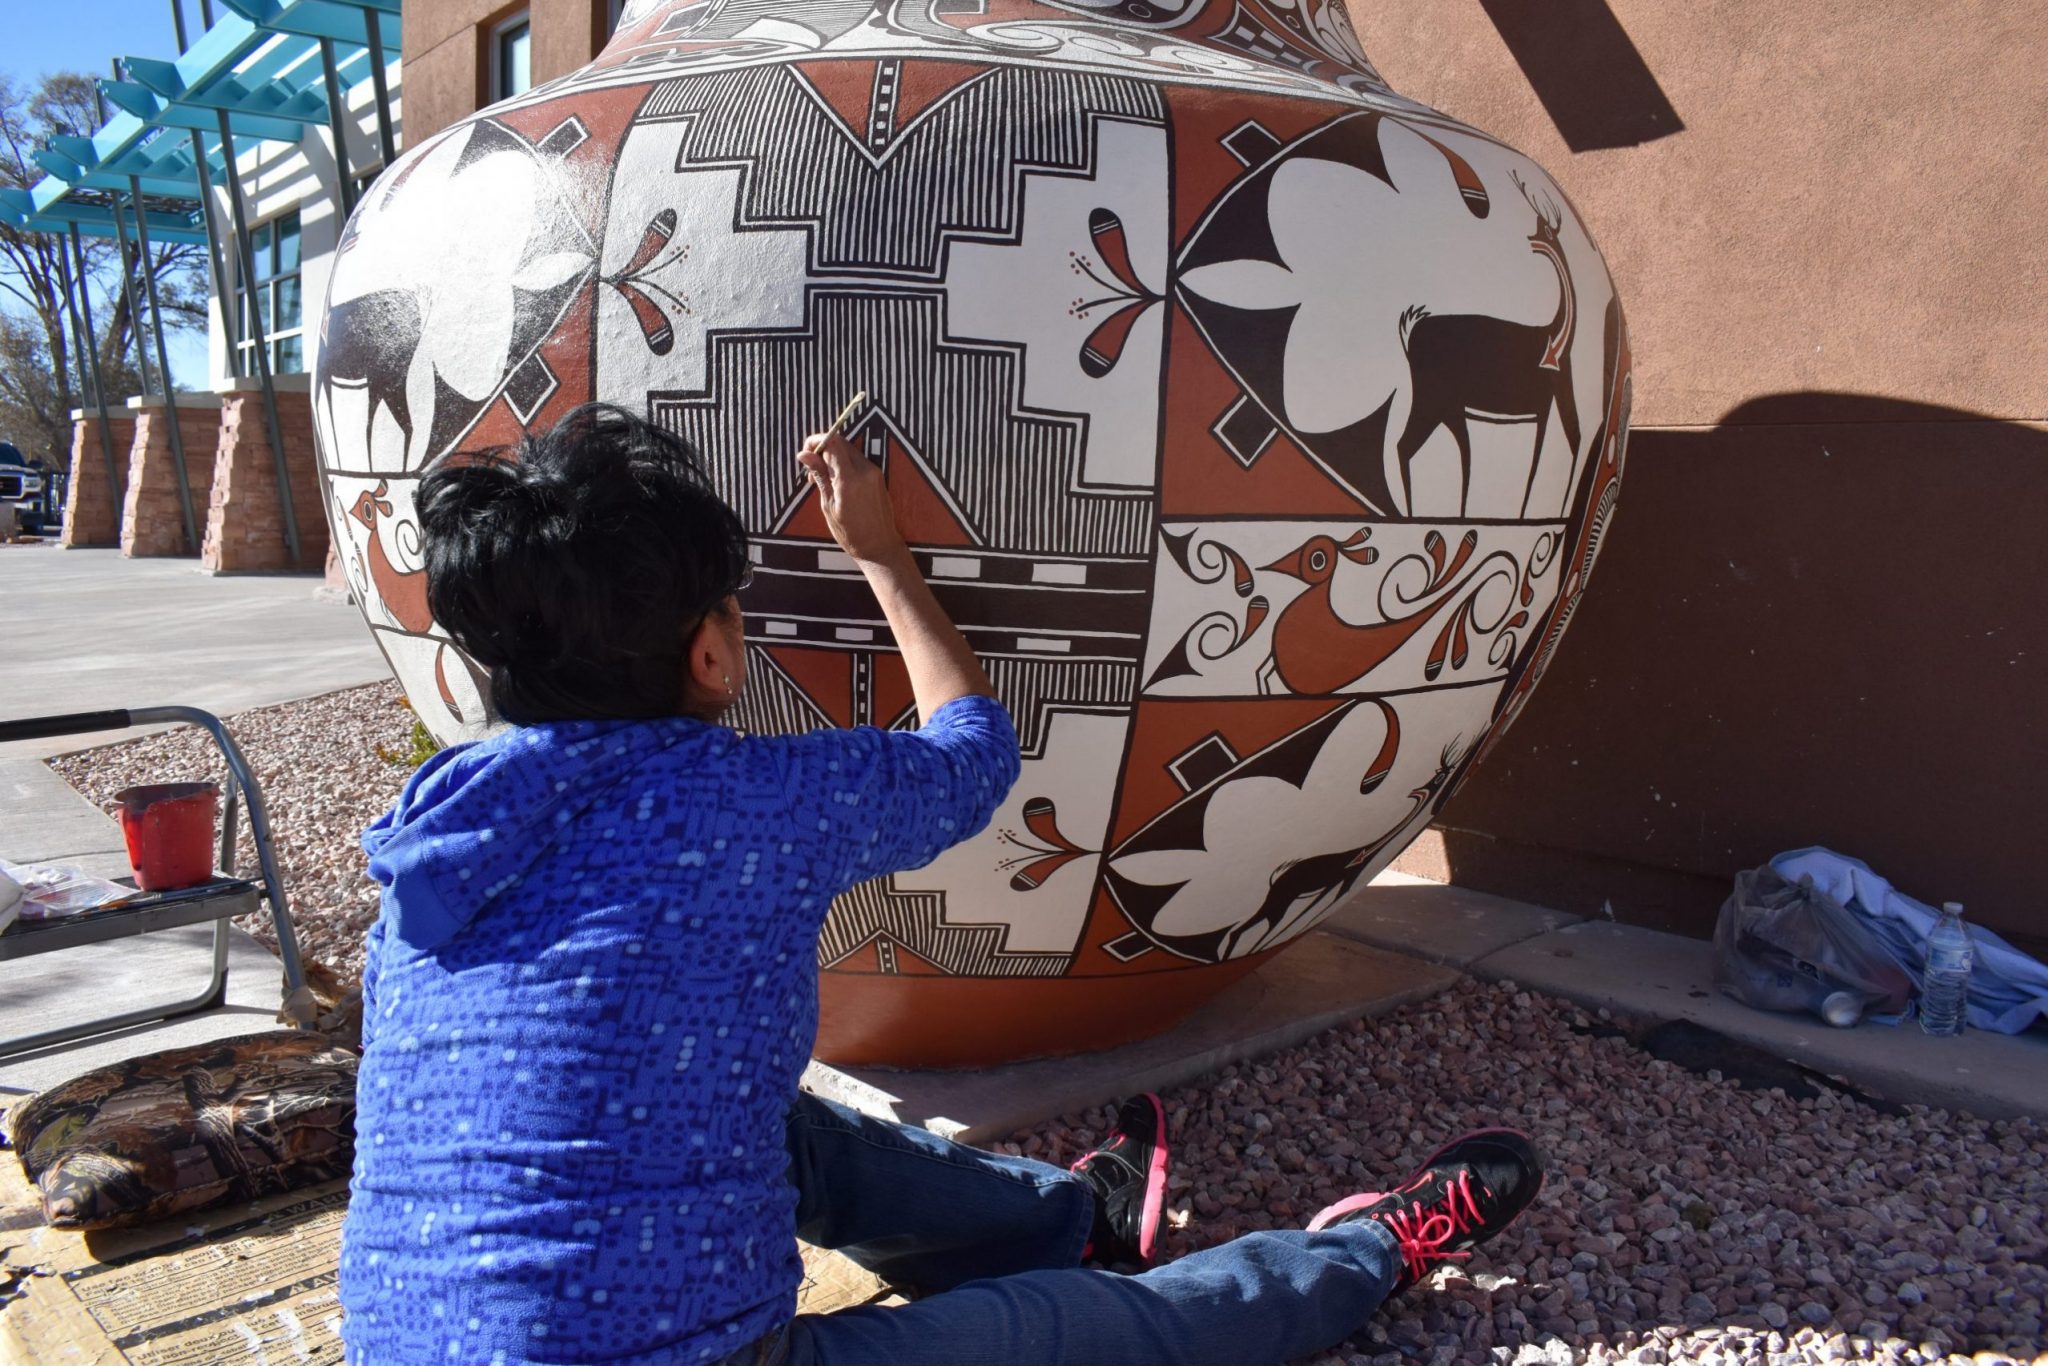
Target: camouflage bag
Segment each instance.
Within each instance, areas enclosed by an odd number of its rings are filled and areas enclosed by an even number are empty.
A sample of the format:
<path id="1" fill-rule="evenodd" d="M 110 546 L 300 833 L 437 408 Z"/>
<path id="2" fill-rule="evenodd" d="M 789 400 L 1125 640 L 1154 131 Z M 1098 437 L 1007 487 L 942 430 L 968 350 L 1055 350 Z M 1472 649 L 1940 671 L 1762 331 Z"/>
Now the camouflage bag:
<path id="1" fill-rule="evenodd" d="M 9 1115 L 9 1134 L 30 1181 L 40 1189 L 47 1221 L 58 1228 L 97 1229 L 144 1223 L 218 1204 L 249 1200 L 350 1174 L 353 1154 L 357 1056 L 315 1032 L 274 1031 L 159 1052 L 96 1070 L 20 1103 Z"/>

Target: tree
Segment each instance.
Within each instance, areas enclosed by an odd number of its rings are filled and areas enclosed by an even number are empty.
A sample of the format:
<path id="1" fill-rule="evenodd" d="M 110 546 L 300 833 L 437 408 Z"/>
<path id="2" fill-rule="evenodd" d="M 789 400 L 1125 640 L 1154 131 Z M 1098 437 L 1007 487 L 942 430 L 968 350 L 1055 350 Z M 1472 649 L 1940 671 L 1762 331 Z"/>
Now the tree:
<path id="1" fill-rule="evenodd" d="M 76 360 L 64 292 L 66 237 L 22 231 L 0 224 L 0 434 L 60 467 L 69 466 L 69 410 L 83 405 L 76 388 Z M 90 137 L 102 121 L 97 89 L 91 77 L 73 72 L 48 76 L 31 92 L 0 71 L 0 187 L 31 188 L 45 177 L 33 155 L 54 135 Z M 133 359 L 137 320 L 129 310 L 120 252 L 112 239 L 85 237 L 85 287 L 92 292 L 97 349 L 111 402 L 120 402 L 142 390 Z M 144 271 L 155 280 L 166 331 L 207 325 L 207 297 L 201 272 L 204 250 L 187 244 L 154 243 L 145 261 L 138 252 L 132 261 L 135 297 L 145 299 Z"/>
<path id="2" fill-rule="evenodd" d="M 40 458 L 60 469 L 67 467 L 72 435 L 70 411 L 79 405 L 74 397 L 75 383 L 58 383 L 59 367 L 53 362 L 40 321 L 23 313 L 0 312 L 0 438 L 15 442 L 30 458 Z M 104 375 L 110 394 L 121 396 L 141 393 L 142 387 L 131 353 L 124 353 Z"/>

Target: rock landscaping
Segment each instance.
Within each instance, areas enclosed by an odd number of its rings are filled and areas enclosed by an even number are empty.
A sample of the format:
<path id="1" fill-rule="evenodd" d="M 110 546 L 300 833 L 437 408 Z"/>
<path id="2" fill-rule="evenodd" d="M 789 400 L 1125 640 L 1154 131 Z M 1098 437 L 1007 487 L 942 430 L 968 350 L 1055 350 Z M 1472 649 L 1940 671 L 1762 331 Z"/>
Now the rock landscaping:
<path id="1" fill-rule="evenodd" d="M 1252 1230 L 1297 1226 L 1340 1196 L 1396 1182 L 1451 1135 L 1497 1123 L 1529 1131 L 1550 1160 L 1545 1189 L 1530 1214 L 1471 1259 L 1392 1301 L 1366 1332 L 1316 1366 L 1558 1362 L 1728 1363 L 2040 1361 L 2048 1271 L 2048 1127 L 2032 1121 L 1990 1122 L 1915 1106 L 1893 1116 L 1826 1089 L 1810 1100 L 1751 1090 L 1650 1057 L 1571 1003 L 1502 984 L 1465 981 L 1436 999 L 1339 1029 L 1255 1062 L 1233 1066 L 1165 1096 L 1177 1144 L 1168 1255 L 1178 1256 Z M 1091 1147 L 1110 1116 L 1100 1111 L 1044 1124 L 1003 1148 L 1063 1164 Z"/>
<path id="2" fill-rule="evenodd" d="M 2041 1362 L 2048 1295 L 2048 1127 L 2032 1121 L 1991 1122 L 1916 1106 L 1875 1108 L 1846 1093 L 1759 1091 L 1655 1059 L 1576 1005 L 1508 985 L 1466 981 L 1433 1000 L 1331 1031 L 1278 1054 L 1227 1069 L 1167 1094 L 1177 1154 L 1167 1255 L 1179 1256 L 1254 1229 L 1301 1226 L 1324 1203 L 1398 1180 L 1445 1139 L 1470 1128 L 1506 1123 L 1529 1131 L 1548 1155 L 1551 1175 L 1535 1209 L 1501 1239 L 1392 1302 L 1365 1332 L 1316 1366 L 1552 1362 Z M 304 953 L 351 979 L 360 972 L 362 935 L 378 911 L 357 841 L 361 828 L 391 802 L 408 774 L 412 719 L 389 684 L 244 713 L 230 722 L 264 786 Z M 55 759 L 52 766 L 97 803 L 129 784 L 186 779 L 214 769 L 210 744 L 197 732 L 175 731 Z M 999 1146 L 1064 1165 L 1094 1144 L 1110 1116 L 1096 1111 L 1047 1122 Z M 240 867 L 256 866 L 245 836 Z"/>
<path id="3" fill-rule="evenodd" d="M 265 796 L 278 859 L 303 956 L 352 981 L 361 976 L 363 934 L 376 917 L 379 903 L 359 844 L 362 828 L 389 807 L 409 775 L 413 718 L 395 684 L 384 682 L 226 717 Z M 210 738 L 192 727 L 181 728 L 62 756 L 49 764 L 88 800 L 107 808 L 116 792 L 131 785 L 222 778 L 222 764 Z M 268 912 L 236 922 L 267 946 L 276 949 Z M 245 820 L 236 868 L 250 877 L 259 865 Z"/>

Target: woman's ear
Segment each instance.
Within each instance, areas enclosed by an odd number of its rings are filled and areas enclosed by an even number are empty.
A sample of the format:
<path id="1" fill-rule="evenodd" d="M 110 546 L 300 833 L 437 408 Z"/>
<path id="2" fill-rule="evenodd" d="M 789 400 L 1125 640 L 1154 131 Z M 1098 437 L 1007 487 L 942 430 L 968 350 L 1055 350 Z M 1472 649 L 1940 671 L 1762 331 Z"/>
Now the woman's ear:
<path id="1" fill-rule="evenodd" d="M 687 646 L 687 711 L 701 719 L 716 719 L 735 701 L 745 677 L 743 635 L 736 627 L 737 608 L 730 600 L 706 614 L 697 626 Z"/>

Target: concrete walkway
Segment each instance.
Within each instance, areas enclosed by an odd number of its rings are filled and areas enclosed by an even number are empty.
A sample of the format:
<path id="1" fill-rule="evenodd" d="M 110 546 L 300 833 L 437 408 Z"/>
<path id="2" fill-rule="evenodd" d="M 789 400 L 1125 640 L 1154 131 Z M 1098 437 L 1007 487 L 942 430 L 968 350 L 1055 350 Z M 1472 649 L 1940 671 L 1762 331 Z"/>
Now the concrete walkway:
<path id="1" fill-rule="evenodd" d="M 166 704 L 194 705 L 220 715 L 388 678 L 388 671 L 357 608 L 344 602 L 315 598 L 323 582 L 316 576 L 211 576 L 189 559 L 124 559 L 117 550 L 67 550 L 46 543 L 0 547 L 0 716 L 12 718 Z M 109 735 L 0 744 L 0 759 L 39 758 L 121 738 Z"/>
<path id="2" fill-rule="evenodd" d="M 13 718 L 162 704 L 194 705 L 222 715 L 388 678 L 388 670 L 356 608 L 316 596 L 322 581 L 312 576 L 208 576 L 188 560 L 129 560 L 112 550 L 69 550 L 45 544 L 0 547 L 0 717 Z M 189 998 L 207 981 L 211 930 L 203 925 L 13 961 L 0 968 L 0 1037 L 18 1036 L 110 1013 L 112 1000 L 130 1006 Z M 70 862 L 102 877 L 119 878 L 130 872 L 118 826 L 43 764 L 43 757 L 133 737 L 139 730 L 0 744 L 0 856 L 16 862 Z M 0 1095 L 37 1090 L 105 1063 L 155 1050 L 270 1028 L 280 997 L 281 965 L 248 935 L 233 933 L 226 1006 L 165 1025 L 145 1026 L 0 1062 Z"/>

